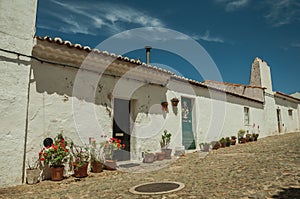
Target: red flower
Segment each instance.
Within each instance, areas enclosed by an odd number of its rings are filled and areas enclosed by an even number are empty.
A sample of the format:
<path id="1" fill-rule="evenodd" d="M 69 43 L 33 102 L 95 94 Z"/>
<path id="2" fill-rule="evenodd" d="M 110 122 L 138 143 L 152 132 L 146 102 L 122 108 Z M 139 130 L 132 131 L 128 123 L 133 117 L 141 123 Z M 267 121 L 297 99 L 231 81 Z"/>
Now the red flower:
<path id="1" fill-rule="evenodd" d="M 65 149 L 65 152 L 68 152 L 68 149 Z"/>
<path id="2" fill-rule="evenodd" d="M 122 148 L 124 149 L 125 148 L 125 144 L 122 144 Z"/>
<path id="3" fill-rule="evenodd" d="M 120 143 L 117 143 L 117 147 L 120 148 L 121 144 L 120 146 Z"/>
<path id="4" fill-rule="evenodd" d="M 49 149 L 50 147 L 51 146 L 46 146 L 46 149 Z"/>
<path id="5" fill-rule="evenodd" d="M 119 139 L 118 138 L 117 143 L 121 143 L 121 140 Z"/>
<path id="6" fill-rule="evenodd" d="M 44 161 L 46 159 L 43 157 L 39 160 Z"/>

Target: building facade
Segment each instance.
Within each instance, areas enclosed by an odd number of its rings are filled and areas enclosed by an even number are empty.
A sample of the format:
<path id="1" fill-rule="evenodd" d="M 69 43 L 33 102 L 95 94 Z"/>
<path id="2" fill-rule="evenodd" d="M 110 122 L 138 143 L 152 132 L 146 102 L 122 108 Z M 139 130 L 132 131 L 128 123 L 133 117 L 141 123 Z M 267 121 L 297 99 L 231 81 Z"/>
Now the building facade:
<path id="1" fill-rule="evenodd" d="M 160 151 L 159 143 L 162 132 L 166 129 L 172 133 L 171 148 L 184 146 L 186 150 L 199 149 L 199 143 L 218 140 L 222 137 L 236 135 L 239 129 L 243 129 L 260 134 L 261 137 L 300 130 L 300 99 L 278 92 L 273 92 L 270 68 L 266 62 L 259 58 L 255 58 L 252 65 L 249 85 L 245 85 L 211 81 L 199 82 L 175 75 L 171 72 L 125 57 L 64 41 L 59 38 L 40 37 L 35 36 L 36 0 L 29 0 L 25 2 L 17 1 L 12 4 L 6 0 L 1 2 L 1 25 L 4 31 L 0 32 L 1 49 L 0 53 L 1 59 L 0 65 L 1 75 L 1 105 L 0 109 L 2 113 L 0 146 L 2 154 L 0 158 L 0 187 L 24 183 L 25 175 L 26 161 L 37 156 L 45 138 L 54 136 L 61 131 L 77 143 L 88 144 L 90 136 L 100 141 L 102 134 L 119 138 L 126 144 L 124 155 L 124 160 L 141 160 L 143 151 Z M 178 106 L 172 104 L 171 100 L 175 98 L 179 100 Z M 162 107 L 162 102 L 168 102 L 168 107 Z M 13 16 L 9 13 L 20 13 Z"/>

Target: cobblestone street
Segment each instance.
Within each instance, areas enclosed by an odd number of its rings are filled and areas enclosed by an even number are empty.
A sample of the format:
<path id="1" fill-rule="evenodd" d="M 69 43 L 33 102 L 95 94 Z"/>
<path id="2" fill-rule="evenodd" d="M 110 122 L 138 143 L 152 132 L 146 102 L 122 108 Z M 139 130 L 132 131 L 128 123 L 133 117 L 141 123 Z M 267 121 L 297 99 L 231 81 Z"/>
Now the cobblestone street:
<path id="1" fill-rule="evenodd" d="M 168 165 L 158 170 L 150 172 L 140 173 L 125 172 L 126 169 L 115 171 L 105 171 L 99 174 L 90 173 L 88 177 L 80 180 L 71 177 L 60 182 L 43 181 L 35 185 L 24 185 L 0 189 L 0 198 L 277 198 L 300 198 L 300 133 L 290 133 L 284 135 L 267 137 L 254 142 L 219 149 L 211 152 L 205 157 L 203 152 L 197 152 L 188 154 L 184 157 L 171 160 Z M 148 182 L 157 182 L 159 181 L 175 181 L 185 183 L 185 188 L 177 192 L 161 195 L 136 195 L 132 194 L 127 190 L 136 185 Z M 161 162 L 156 162 L 151 166 L 158 166 L 169 163 L 165 160 Z M 138 167 L 141 168 L 144 164 Z"/>

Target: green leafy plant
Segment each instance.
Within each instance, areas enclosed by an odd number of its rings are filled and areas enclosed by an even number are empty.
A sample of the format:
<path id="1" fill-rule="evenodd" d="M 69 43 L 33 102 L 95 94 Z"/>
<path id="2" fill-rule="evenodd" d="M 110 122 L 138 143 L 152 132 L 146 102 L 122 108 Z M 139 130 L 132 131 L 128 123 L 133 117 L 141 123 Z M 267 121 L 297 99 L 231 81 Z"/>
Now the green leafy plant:
<path id="1" fill-rule="evenodd" d="M 54 138 L 54 142 L 51 146 L 43 147 L 39 153 L 39 157 L 42 162 L 44 162 L 44 164 L 48 165 L 51 167 L 60 167 L 64 165 L 64 163 L 66 163 L 70 156 L 68 144 L 66 140 L 64 138 L 62 132 L 61 132 Z"/>
<path id="2" fill-rule="evenodd" d="M 125 148 L 125 144 L 122 144 L 120 139 L 114 138 L 110 138 L 110 139 L 105 141 L 101 143 L 101 147 L 103 148 L 103 152 L 105 157 L 105 159 L 109 159 L 112 160 L 114 155 L 114 153 L 116 150 L 123 149 Z"/>
<path id="3" fill-rule="evenodd" d="M 102 146 L 101 148 L 101 144 L 97 144 L 95 140 L 93 140 L 91 145 L 90 152 L 90 157 L 91 162 L 102 162 L 103 164 L 105 157 L 104 159 L 103 148 Z"/>
<path id="4" fill-rule="evenodd" d="M 238 131 L 238 137 L 239 139 L 243 138 L 245 134 L 245 130 L 241 129 Z"/>
<path id="5" fill-rule="evenodd" d="M 171 140 L 171 136 L 172 136 L 170 132 L 169 134 L 167 130 L 164 130 L 163 134 L 162 135 L 160 143 L 162 149 L 163 148 L 167 148 L 169 145 Z"/>
<path id="6" fill-rule="evenodd" d="M 73 164 L 76 168 L 79 168 L 83 166 L 88 162 L 90 157 L 89 148 L 86 146 L 79 146 L 75 145 L 72 143 L 70 148 L 71 150 L 72 160 L 71 160 Z"/>

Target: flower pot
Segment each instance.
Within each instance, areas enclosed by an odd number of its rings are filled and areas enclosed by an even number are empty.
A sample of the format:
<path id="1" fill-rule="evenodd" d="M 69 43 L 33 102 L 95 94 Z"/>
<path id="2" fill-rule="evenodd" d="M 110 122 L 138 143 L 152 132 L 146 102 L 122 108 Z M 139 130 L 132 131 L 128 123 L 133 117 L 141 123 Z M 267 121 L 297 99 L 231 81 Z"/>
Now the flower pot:
<path id="1" fill-rule="evenodd" d="M 103 171 L 103 167 L 102 169 L 103 165 L 103 163 L 98 161 L 94 161 L 92 162 L 91 163 L 91 172 L 95 173 L 99 173 Z"/>
<path id="2" fill-rule="evenodd" d="M 222 142 L 221 145 L 222 148 L 225 148 L 226 146 L 226 142 Z"/>
<path id="3" fill-rule="evenodd" d="M 212 149 L 215 150 L 219 149 L 220 147 L 220 143 L 218 142 L 213 142 L 212 145 Z"/>
<path id="4" fill-rule="evenodd" d="M 242 144 L 246 143 L 246 138 L 241 138 L 240 141 L 241 145 Z"/>
<path id="5" fill-rule="evenodd" d="M 161 105 L 162 105 L 162 109 L 165 111 L 168 111 L 168 102 L 162 102 Z"/>
<path id="6" fill-rule="evenodd" d="M 164 152 L 165 153 L 164 158 L 167 159 L 171 159 L 171 157 L 172 149 L 161 149 L 163 153 Z"/>
<path id="7" fill-rule="evenodd" d="M 226 142 L 226 147 L 230 147 L 231 143 L 231 141 L 227 141 L 229 142 Z"/>
<path id="8" fill-rule="evenodd" d="M 74 165 L 74 177 L 79 178 L 87 177 L 88 175 L 87 171 L 88 167 L 88 162 L 85 162 L 87 163 L 83 163 L 85 164 L 79 167 L 75 165 L 77 164 Z"/>
<path id="9" fill-rule="evenodd" d="M 172 106 L 178 107 L 177 106 L 179 102 L 180 101 L 176 98 L 172 98 L 174 99 L 171 99 Z"/>
<path id="10" fill-rule="evenodd" d="M 158 152 L 156 153 L 157 157 L 158 162 L 159 161 L 164 160 L 165 154 L 164 152 Z"/>
<path id="11" fill-rule="evenodd" d="M 210 145 L 208 144 L 202 144 L 204 143 L 200 144 L 200 147 L 201 151 L 205 152 L 209 152 Z"/>
<path id="12" fill-rule="evenodd" d="M 64 166 L 60 166 L 56 167 L 50 167 L 51 179 L 53 181 L 59 181 L 63 180 L 64 176 L 63 177 L 64 171 Z"/>
<path id="13" fill-rule="evenodd" d="M 153 163 L 154 161 L 155 155 L 152 153 L 148 153 L 150 154 L 145 154 L 145 156 L 143 160 L 144 163 Z"/>
<path id="14" fill-rule="evenodd" d="M 231 140 L 231 145 L 235 145 L 236 144 L 236 140 Z"/>
<path id="15" fill-rule="evenodd" d="M 39 169 L 26 169 L 26 183 L 29 184 L 35 184 L 39 182 L 40 178 L 41 170 Z"/>
<path id="16" fill-rule="evenodd" d="M 117 164 L 116 165 L 116 160 L 105 160 L 105 164 L 104 162 L 105 166 L 105 169 L 108 170 L 116 170 Z"/>

